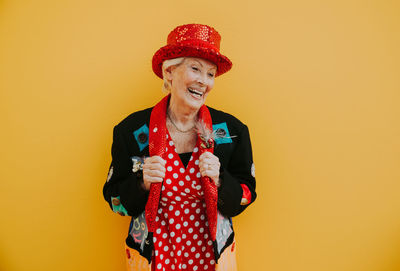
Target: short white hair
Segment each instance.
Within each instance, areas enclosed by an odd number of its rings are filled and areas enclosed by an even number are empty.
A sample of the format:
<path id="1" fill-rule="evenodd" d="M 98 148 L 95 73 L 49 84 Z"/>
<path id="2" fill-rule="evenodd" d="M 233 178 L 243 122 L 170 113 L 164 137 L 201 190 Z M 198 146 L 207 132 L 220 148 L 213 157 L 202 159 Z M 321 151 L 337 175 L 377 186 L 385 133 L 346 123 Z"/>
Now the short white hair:
<path id="1" fill-rule="evenodd" d="M 162 65 L 163 84 L 162 88 L 163 92 L 167 92 L 169 91 L 171 87 L 169 82 L 166 79 L 165 72 L 166 74 L 166 69 L 172 66 L 179 66 L 184 61 L 185 57 L 178 57 L 180 58 L 169 59 L 164 61 Z"/>

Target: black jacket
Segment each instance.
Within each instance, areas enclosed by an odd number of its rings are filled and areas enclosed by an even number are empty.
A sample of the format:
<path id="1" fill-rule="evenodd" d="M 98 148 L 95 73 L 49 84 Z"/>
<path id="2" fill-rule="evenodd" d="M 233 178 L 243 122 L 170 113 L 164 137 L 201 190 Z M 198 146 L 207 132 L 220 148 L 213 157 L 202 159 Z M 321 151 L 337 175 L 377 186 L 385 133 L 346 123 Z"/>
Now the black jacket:
<path id="1" fill-rule="evenodd" d="M 133 170 L 135 156 L 137 158 L 149 156 L 148 139 L 148 130 L 152 107 L 144 110 L 133 113 L 114 127 L 112 150 L 112 160 L 107 180 L 103 189 L 104 197 L 114 211 L 122 215 L 136 217 L 144 212 L 149 193 L 141 188 L 142 176 L 142 170 Z M 220 173 L 221 184 L 218 190 L 218 211 L 225 217 L 234 217 L 242 212 L 256 199 L 254 169 L 249 132 L 247 126 L 231 115 L 209 107 L 214 130 L 225 137 L 217 139 L 214 149 L 214 153 L 219 159 L 221 164 Z M 251 202 L 247 205 L 241 205 L 241 201 L 243 192 L 241 184 L 245 184 L 251 192 Z"/>

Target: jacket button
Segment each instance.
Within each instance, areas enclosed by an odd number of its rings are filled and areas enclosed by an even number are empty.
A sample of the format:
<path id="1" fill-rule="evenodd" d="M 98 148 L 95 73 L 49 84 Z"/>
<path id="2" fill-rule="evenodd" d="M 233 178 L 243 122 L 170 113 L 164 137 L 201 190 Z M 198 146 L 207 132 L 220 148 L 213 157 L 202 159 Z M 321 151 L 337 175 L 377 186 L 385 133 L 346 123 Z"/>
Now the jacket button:
<path id="1" fill-rule="evenodd" d="M 218 128 L 216 131 L 217 138 L 218 137 L 225 137 L 226 135 L 226 131 L 222 128 Z"/>
<path id="2" fill-rule="evenodd" d="M 146 142 L 148 137 L 147 134 L 146 134 L 143 132 L 139 134 L 138 137 L 139 142 L 143 144 Z"/>
<path id="3" fill-rule="evenodd" d="M 114 198 L 112 201 L 112 204 L 116 206 L 120 205 L 120 200 L 118 198 Z"/>

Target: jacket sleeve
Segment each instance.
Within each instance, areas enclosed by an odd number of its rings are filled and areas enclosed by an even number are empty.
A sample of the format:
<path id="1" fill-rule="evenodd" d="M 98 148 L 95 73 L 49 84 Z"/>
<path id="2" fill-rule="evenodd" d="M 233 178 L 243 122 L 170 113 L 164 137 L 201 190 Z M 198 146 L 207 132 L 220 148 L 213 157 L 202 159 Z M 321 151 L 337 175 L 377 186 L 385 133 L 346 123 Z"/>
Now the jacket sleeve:
<path id="1" fill-rule="evenodd" d="M 122 129 L 118 125 L 114 127 L 112 148 L 111 152 L 112 156 L 112 160 L 107 180 L 103 188 L 103 195 L 113 211 L 121 215 L 137 216 L 144 211 L 148 196 L 148 192 L 141 187 L 142 177 L 142 171 L 132 172 L 133 163 L 131 157 Z"/>
<path id="2" fill-rule="evenodd" d="M 221 167 L 220 172 L 221 185 L 218 189 L 218 209 L 224 216 L 233 217 L 244 211 L 256 198 L 256 194 L 255 190 L 256 186 L 255 178 L 251 144 L 248 128 L 244 125 L 237 140 L 237 143 L 232 153 L 232 156 L 226 168 Z M 244 205 L 241 204 L 243 195 L 243 186 L 247 187 L 251 194 L 251 201 Z"/>

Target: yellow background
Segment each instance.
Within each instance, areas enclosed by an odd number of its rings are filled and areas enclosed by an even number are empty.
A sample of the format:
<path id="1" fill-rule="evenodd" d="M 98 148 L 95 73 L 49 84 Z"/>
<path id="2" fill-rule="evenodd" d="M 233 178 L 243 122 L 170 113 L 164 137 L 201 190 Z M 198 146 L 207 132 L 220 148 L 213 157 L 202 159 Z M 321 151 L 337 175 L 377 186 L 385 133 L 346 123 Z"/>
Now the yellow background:
<path id="1" fill-rule="evenodd" d="M 256 166 L 258 201 L 245 212 L 233 220 L 237 235 L 239 270 L 302 271 L 371 271 L 400 270 L 400 7 L 396 0 L 354 1 L 261 1 L 156 1 L 116 0 L 34 1 L 2 0 L 0 4 L 0 56 L 1 176 L 0 270 L 124 270 L 123 244 L 130 221 L 113 213 L 101 196 L 109 165 L 113 126 L 130 113 L 153 105 L 162 97 L 161 82 L 151 71 L 151 57 L 156 50 L 165 44 L 167 34 L 177 25 L 194 22 L 213 25 L 222 35 L 221 49 L 234 63 L 233 70 L 218 78 L 207 104 L 231 113 L 249 125 Z"/>

